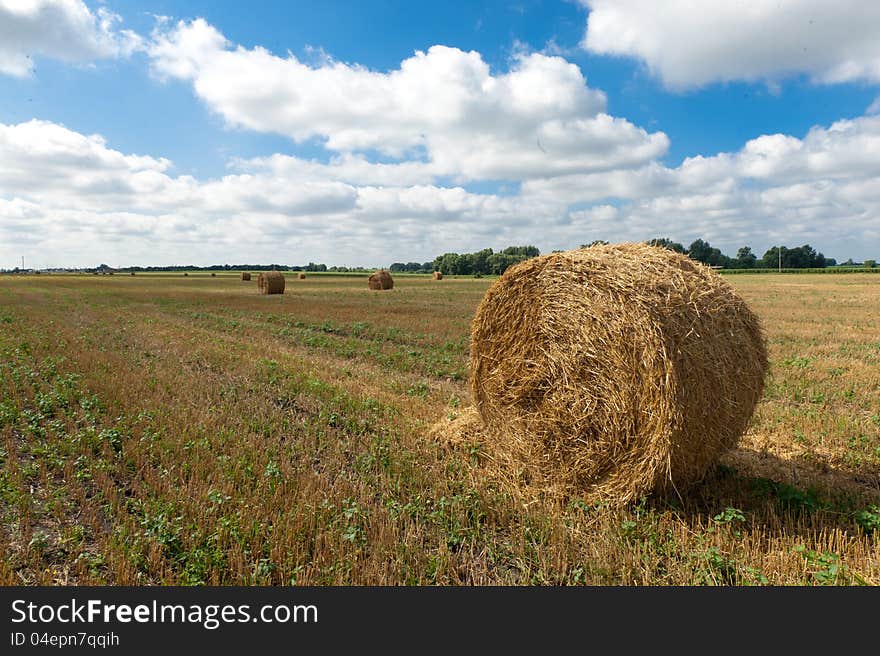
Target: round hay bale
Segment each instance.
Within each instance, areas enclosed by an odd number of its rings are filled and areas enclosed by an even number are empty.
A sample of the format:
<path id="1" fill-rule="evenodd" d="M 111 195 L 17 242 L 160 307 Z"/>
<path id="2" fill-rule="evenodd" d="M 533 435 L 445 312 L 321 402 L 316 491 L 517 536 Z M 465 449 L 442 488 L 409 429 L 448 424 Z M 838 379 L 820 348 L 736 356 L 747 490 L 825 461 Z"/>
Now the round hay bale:
<path id="1" fill-rule="evenodd" d="M 433 280 L 442 280 L 443 276 L 442 272 L 438 271 L 434 271 L 433 274 Z"/>
<path id="2" fill-rule="evenodd" d="M 370 275 L 368 281 L 369 290 L 388 290 L 393 288 L 393 279 L 388 271 L 384 270 L 379 270 Z"/>
<path id="3" fill-rule="evenodd" d="M 184 277 L 188 277 L 188 273 L 186 272 L 184 272 L 183 275 Z"/>
<path id="4" fill-rule="evenodd" d="M 241 280 L 244 281 L 250 281 L 251 279 L 251 273 L 247 272 L 241 272 Z"/>
<path id="5" fill-rule="evenodd" d="M 211 275 L 211 277 L 216 277 L 216 273 L 214 272 L 212 272 Z"/>
<path id="6" fill-rule="evenodd" d="M 720 454 L 734 446 L 746 428 L 761 394 L 768 365 L 765 337 L 758 318 L 720 275 L 685 256 L 645 244 L 600 245 L 533 258 L 512 267 L 491 286 L 477 310 L 471 332 L 470 389 L 489 442 L 529 479 L 545 491 L 580 495 L 587 500 L 626 504 L 654 491 L 681 490 L 704 477 L 716 465 Z"/>
<path id="7" fill-rule="evenodd" d="M 298 279 L 306 279 L 306 274 L 301 272 L 301 273 L 298 274 Z"/>
<path id="8" fill-rule="evenodd" d="M 283 294 L 285 287 L 285 277 L 280 271 L 264 271 L 259 274 L 258 279 L 258 287 L 261 294 Z"/>
<path id="9" fill-rule="evenodd" d="M 130 276 L 134 276 L 136 275 L 134 271 L 131 271 L 130 274 Z"/>

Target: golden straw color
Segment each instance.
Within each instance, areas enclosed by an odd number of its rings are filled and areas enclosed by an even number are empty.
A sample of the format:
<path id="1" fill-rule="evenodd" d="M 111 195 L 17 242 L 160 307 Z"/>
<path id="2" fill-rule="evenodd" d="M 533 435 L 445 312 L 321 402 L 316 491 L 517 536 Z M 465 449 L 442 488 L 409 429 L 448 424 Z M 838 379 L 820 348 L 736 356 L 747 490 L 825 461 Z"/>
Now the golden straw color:
<path id="1" fill-rule="evenodd" d="M 247 272 L 241 272 L 241 280 L 244 281 L 250 281 L 251 279 L 251 273 Z"/>
<path id="2" fill-rule="evenodd" d="M 650 493 L 683 489 L 704 477 L 744 433 L 762 392 L 768 362 L 765 338 L 758 318 L 720 275 L 681 254 L 644 244 L 601 245 L 534 258 L 510 268 L 486 293 L 471 324 L 470 387 L 476 410 L 461 417 L 457 424 L 439 423 L 433 434 L 463 432 L 477 439 L 498 471 L 537 492 L 623 505 Z"/>
<path id="3" fill-rule="evenodd" d="M 259 274 L 258 279 L 258 289 L 261 294 L 283 294 L 285 287 L 285 279 L 283 274 L 278 271 L 264 271 Z"/>
<path id="4" fill-rule="evenodd" d="M 442 280 L 443 276 L 442 272 L 438 271 L 434 271 L 433 274 L 433 279 L 436 280 Z"/>
<path id="5" fill-rule="evenodd" d="M 385 270 L 379 270 L 370 275 L 368 281 L 369 290 L 388 290 L 393 288 L 393 280 L 389 272 Z"/>

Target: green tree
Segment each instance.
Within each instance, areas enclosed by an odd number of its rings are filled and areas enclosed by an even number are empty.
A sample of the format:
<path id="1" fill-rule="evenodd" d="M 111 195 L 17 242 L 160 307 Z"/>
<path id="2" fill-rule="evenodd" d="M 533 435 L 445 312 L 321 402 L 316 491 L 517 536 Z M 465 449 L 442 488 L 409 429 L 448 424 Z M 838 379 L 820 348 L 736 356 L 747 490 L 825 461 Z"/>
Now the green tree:
<path id="1" fill-rule="evenodd" d="M 826 268 L 831 262 L 821 253 L 816 251 L 808 243 L 804 245 L 790 249 L 784 246 L 778 247 L 775 246 L 767 250 L 762 258 L 763 265 L 768 268 L 778 268 L 780 260 L 780 250 L 781 252 L 781 266 L 784 268 Z"/>
<path id="2" fill-rule="evenodd" d="M 654 238 L 647 242 L 649 245 L 663 247 L 682 254 L 687 254 L 688 251 L 685 248 L 681 243 L 675 242 L 667 238 Z"/>
<path id="3" fill-rule="evenodd" d="M 441 271 L 445 275 L 455 275 L 459 273 L 459 269 L 461 256 L 457 253 L 450 252 L 442 255 L 435 262 L 435 270 Z"/>
<path id="4" fill-rule="evenodd" d="M 757 262 L 757 256 L 752 252 L 750 247 L 744 246 L 737 251 L 737 255 L 734 264 L 737 268 L 748 269 L 754 268 Z"/>
<path id="5" fill-rule="evenodd" d="M 690 246 L 687 252 L 688 256 L 695 260 L 711 266 L 729 266 L 730 262 L 730 258 L 722 254 L 720 250 L 712 247 L 709 243 L 701 239 L 696 239 Z"/>
<path id="6" fill-rule="evenodd" d="M 526 245 L 528 246 L 510 246 L 502 251 L 503 254 L 518 257 L 525 259 L 538 256 L 540 252 L 538 248 L 534 246 Z"/>
<path id="7" fill-rule="evenodd" d="M 788 249 L 783 246 L 779 247 L 773 246 L 765 252 L 761 259 L 762 265 L 766 268 L 776 269 L 779 266 L 780 258 L 782 258 L 782 266 L 786 266 L 785 263 Z"/>
<path id="8" fill-rule="evenodd" d="M 473 254 L 469 254 L 461 254 L 458 263 L 456 274 L 459 275 L 469 275 L 473 273 Z"/>
<path id="9" fill-rule="evenodd" d="M 485 275 L 490 273 L 489 263 L 489 259 L 493 254 L 493 250 L 490 248 L 486 248 L 474 253 L 472 257 L 472 263 L 473 273 Z"/>

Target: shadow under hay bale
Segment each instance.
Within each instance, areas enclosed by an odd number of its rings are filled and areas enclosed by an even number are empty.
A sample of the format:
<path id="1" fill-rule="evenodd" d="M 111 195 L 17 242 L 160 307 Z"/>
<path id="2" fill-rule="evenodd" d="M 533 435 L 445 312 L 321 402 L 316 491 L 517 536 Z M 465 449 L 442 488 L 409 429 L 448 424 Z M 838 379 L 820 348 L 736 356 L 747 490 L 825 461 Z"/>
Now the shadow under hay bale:
<path id="1" fill-rule="evenodd" d="M 369 290 L 388 290 L 393 288 L 393 280 L 389 272 L 383 270 L 379 270 L 370 275 L 368 281 Z"/>
<path id="2" fill-rule="evenodd" d="M 721 454 L 734 447 L 747 426 L 760 397 L 768 364 L 765 338 L 759 320 L 720 275 L 682 255 L 645 244 L 600 245 L 531 259 L 512 267 L 491 286 L 477 310 L 471 331 L 470 386 L 475 408 L 457 423 L 441 422 L 432 431 L 454 441 L 463 429 L 480 444 L 498 471 L 517 472 L 517 483 L 554 496 L 577 494 L 586 500 L 623 505 L 652 492 L 682 491 L 714 469 Z"/>
<path id="3" fill-rule="evenodd" d="M 442 280 L 443 276 L 442 272 L 438 271 L 434 271 L 432 276 L 433 280 Z"/>
<path id="4" fill-rule="evenodd" d="M 241 280 L 244 281 L 250 281 L 251 279 L 251 274 L 248 272 L 242 272 L 241 275 Z"/>
<path id="5" fill-rule="evenodd" d="M 281 272 L 275 271 L 266 271 L 260 273 L 258 277 L 258 289 L 261 294 L 283 294 L 285 287 L 285 277 Z"/>

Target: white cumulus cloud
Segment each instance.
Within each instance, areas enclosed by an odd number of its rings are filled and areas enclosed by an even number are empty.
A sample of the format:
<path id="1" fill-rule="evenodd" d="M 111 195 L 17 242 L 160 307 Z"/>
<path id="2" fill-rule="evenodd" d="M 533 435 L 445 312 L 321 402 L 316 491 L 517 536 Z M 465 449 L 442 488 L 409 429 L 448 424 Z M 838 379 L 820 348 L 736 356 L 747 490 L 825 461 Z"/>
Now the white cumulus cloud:
<path id="1" fill-rule="evenodd" d="M 120 17 L 101 7 L 94 14 L 82 0 L 0 0 L 0 73 L 18 77 L 29 76 L 34 68 L 34 58 L 42 56 L 73 63 L 84 63 L 96 60 L 128 55 L 141 44 L 141 38 L 132 31 L 116 29 Z"/>
<path id="2" fill-rule="evenodd" d="M 0 124 L 0 266 L 13 267 L 24 250 L 41 258 L 37 266 L 94 266 L 98 260 L 117 265 L 136 262 L 161 264 L 226 262 L 235 254 L 238 262 L 268 261 L 294 263 L 309 260 L 346 264 L 386 264 L 392 252 L 404 254 L 481 246 L 489 235 L 512 234 L 512 227 L 534 226 L 564 211 L 565 207 L 469 192 L 462 188 L 437 186 L 428 180 L 396 180 L 380 165 L 371 165 L 356 157 L 325 164 L 284 156 L 235 163 L 236 172 L 216 179 L 198 180 L 188 175 L 172 175 L 173 164 L 165 158 L 123 153 L 110 147 L 100 135 L 84 135 L 53 122 L 34 120 L 12 125 Z"/>
<path id="3" fill-rule="evenodd" d="M 880 83 L 880 3 L 860 0 L 752 0 L 748 2 L 669 0 L 580 0 L 590 10 L 582 46 L 592 53 L 638 58 L 670 88 L 679 89 L 695 87 L 718 81 L 746 80 L 775 82 L 792 74 L 805 74 L 820 84 L 856 81 Z"/>
<path id="4" fill-rule="evenodd" d="M 641 165 L 665 153 L 669 139 L 661 132 L 651 134 L 627 121 L 605 114 L 605 95 L 589 87 L 579 68 L 565 59 L 537 53 L 518 53 L 507 73 L 493 73 L 478 52 L 436 45 L 401 62 L 399 68 L 384 73 L 324 57 L 318 65 L 308 65 L 291 54 L 281 58 L 260 47 L 249 49 L 231 44 L 215 27 L 200 19 L 158 29 L 148 50 L 157 76 L 189 81 L 200 98 L 232 126 L 285 135 L 298 142 L 318 137 L 328 150 L 341 154 L 376 152 L 398 159 L 427 161 L 431 172 L 463 181 L 486 179 L 522 179 Z"/>
<path id="5" fill-rule="evenodd" d="M 173 173 L 173 163 L 162 157 L 121 153 L 97 135 L 84 135 L 52 122 L 34 120 L 14 125 L 0 125 L 0 266 L 15 267 L 22 253 L 39 254 L 39 265 L 93 266 L 100 261 L 111 265 L 240 262 L 325 263 L 356 265 L 386 265 L 395 260 L 427 260 L 440 253 L 530 243 L 546 251 L 602 239 L 615 241 L 667 236 L 687 244 L 700 237 L 732 255 L 741 245 L 751 245 L 759 254 L 770 245 L 811 243 L 831 257 L 875 258 L 880 236 L 880 168 L 870 157 L 880 138 L 880 116 L 867 116 L 814 128 L 801 138 L 788 135 L 761 135 L 734 152 L 690 158 L 674 169 L 653 161 L 639 167 L 561 175 L 523 181 L 514 194 L 476 193 L 461 187 L 438 184 L 419 166 L 371 164 L 352 154 L 324 163 L 283 155 L 233 162 L 233 173 L 207 181 Z M 393 167 L 401 167 L 396 182 Z"/>

